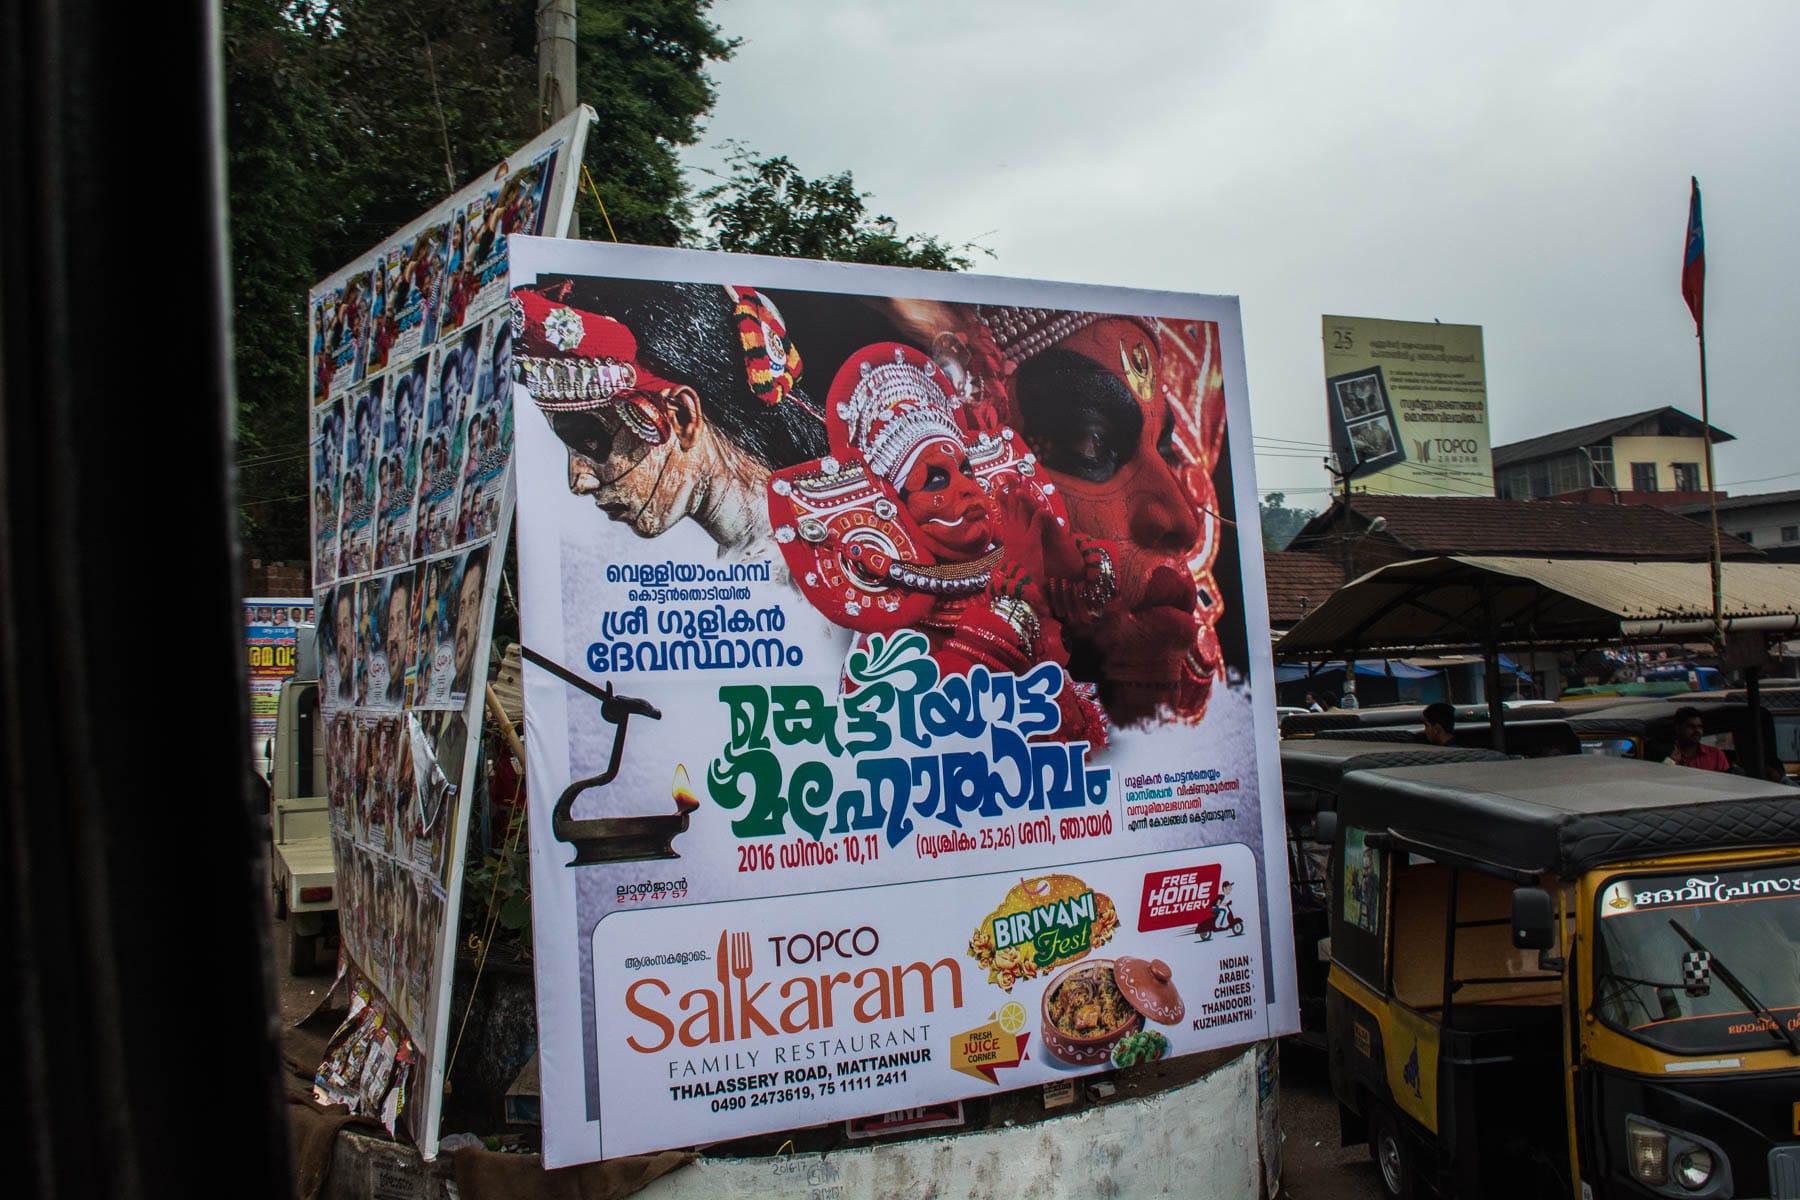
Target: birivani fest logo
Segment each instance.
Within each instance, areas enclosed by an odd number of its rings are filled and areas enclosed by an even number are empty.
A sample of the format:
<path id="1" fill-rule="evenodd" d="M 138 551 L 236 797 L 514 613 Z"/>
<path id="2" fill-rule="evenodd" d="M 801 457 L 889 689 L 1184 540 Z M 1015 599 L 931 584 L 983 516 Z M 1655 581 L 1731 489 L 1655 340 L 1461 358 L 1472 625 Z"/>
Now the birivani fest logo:
<path id="1" fill-rule="evenodd" d="M 1009 891 L 999 907 L 985 917 L 970 939 L 967 952 L 988 975 L 989 981 L 1010 992 L 1015 984 L 1086 956 L 1093 948 L 1109 943 L 1120 922 L 1111 898 L 1095 891 L 1074 875 L 1053 874 L 1022 880 Z"/>

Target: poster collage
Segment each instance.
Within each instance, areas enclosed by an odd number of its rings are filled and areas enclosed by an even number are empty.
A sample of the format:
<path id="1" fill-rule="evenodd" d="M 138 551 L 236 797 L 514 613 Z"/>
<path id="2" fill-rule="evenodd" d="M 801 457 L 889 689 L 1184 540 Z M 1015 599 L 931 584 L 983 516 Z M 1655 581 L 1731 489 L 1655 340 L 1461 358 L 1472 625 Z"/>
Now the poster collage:
<path id="1" fill-rule="evenodd" d="M 572 205 L 570 162 L 578 162 L 591 111 L 583 108 L 391 240 L 314 289 L 310 297 L 312 559 L 330 814 L 344 958 L 354 970 L 352 1015 L 334 1037 L 315 1081 L 315 1094 L 405 1129 L 428 1155 L 435 1151 L 451 967 L 468 811 L 500 564 L 512 449 L 511 326 L 506 306 L 509 244 L 514 236 L 561 232 Z"/>
<path id="2" fill-rule="evenodd" d="M 547 1167 L 769 1133 L 970 1098 L 1278 1036 L 1297 1027 L 1288 898 L 1272 704 L 1273 687 L 1238 305 L 1231 299 L 532 238 L 512 246 L 519 559 L 545 1159 Z"/>

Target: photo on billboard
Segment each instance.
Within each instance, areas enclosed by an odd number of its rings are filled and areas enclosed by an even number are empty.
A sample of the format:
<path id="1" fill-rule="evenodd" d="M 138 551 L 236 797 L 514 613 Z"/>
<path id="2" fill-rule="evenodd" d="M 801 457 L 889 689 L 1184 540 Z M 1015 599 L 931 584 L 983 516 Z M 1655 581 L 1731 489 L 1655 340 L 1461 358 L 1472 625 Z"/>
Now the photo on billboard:
<path id="1" fill-rule="evenodd" d="M 1327 380 L 1333 407 L 1331 415 L 1334 448 L 1351 477 L 1405 460 L 1405 451 L 1396 432 L 1395 420 L 1381 368 L 1377 366 Z"/>

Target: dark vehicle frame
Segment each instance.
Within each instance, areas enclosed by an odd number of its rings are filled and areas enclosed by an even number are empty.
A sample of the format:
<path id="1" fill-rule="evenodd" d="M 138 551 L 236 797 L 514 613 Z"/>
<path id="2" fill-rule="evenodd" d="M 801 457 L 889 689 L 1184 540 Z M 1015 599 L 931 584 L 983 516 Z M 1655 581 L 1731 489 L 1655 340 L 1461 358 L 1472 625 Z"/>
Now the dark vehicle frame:
<path id="1" fill-rule="evenodd" d="M 1595 972 L 1600 890 L 1612 881 L 1674 871 L 1781 870 L 1800 862 L 1800 791 L 1759 780 L 1631 760 L 1577 756 L 1349 770 L 1342 775 L 1332 820 L 1327 902 L 1331 952 L 1326 1009 L 1329 1065 L 1345 1145 L 1368 1141 L 1390 1194 L 1404 1197 L 1421 1183 L 1452 1196 L 1800 1196 L 1800 1057 L 1780 1036 L 1745 1033 L 1743 1052 L 1727 1056 L 1670 1053 L 1597 1020 Z M 1673 1146 L 1710 1146 L 1719 1159 L 1706 1187 L 1644 1183 L 1628 1154 L 1628 1122 Z"/>
<path id="2" fill-rule="evenodd" d="M 1429 744 L 1391 745 L 1324 737 L 1287 740 L 1280 747 L 1295 950 L 1296 975 L 1301 1027 L 1294 1041 L 1319 1051 L 1326 1047 L 1325 1010 L 1327 968 L 1329 961 L 1329 883 L 1326 870 L 1330 848 L 1329 819 L 1321 824 L 1319 814 L 1334 814 L 1343 777 L 1353 771 L 1437 763 L 1505 760 L 1505 756 L 1491 750 L 1433 746 Z"/>

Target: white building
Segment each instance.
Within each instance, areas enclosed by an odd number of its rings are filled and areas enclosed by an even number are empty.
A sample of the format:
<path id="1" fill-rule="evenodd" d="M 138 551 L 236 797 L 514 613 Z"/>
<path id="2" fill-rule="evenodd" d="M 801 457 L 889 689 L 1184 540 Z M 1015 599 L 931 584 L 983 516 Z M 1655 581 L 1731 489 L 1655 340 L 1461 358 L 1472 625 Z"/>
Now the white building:
<path id="1" fill-rule="evenodd" d="M 1766 551 L 1784 549 L 1800 559 L 1800 489 L 1782 492 L 1726 497 L 1717 500 L 1719 526 L 1722 531 Z M 1709 505 L 1700 503 L 1676 506 L 1672 510 L 1705 523 L 1709 518 Z"/>

